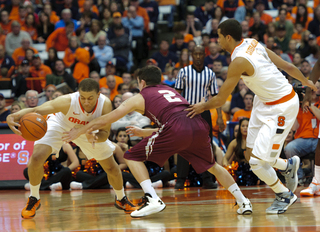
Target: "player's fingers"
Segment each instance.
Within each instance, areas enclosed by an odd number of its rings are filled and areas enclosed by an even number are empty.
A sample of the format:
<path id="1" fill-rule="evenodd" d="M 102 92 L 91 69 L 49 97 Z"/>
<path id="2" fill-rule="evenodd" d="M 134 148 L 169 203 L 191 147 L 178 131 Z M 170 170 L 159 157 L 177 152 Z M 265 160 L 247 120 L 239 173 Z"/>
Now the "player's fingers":
<path id="1" fill-rule="evenodd" d="M 192 111 L 194 109 L 190 107 L 192 107 L 193 106 L 189 106 L 190 108 L 187 108 L 183 111 Z"/>
<path id="2" fill-rule="evenodd" d="M 10 127 L 12 131 L 16 134 L 21 136 L 22 135 L 21 131 L 17 129 L 14 127 Z"/>

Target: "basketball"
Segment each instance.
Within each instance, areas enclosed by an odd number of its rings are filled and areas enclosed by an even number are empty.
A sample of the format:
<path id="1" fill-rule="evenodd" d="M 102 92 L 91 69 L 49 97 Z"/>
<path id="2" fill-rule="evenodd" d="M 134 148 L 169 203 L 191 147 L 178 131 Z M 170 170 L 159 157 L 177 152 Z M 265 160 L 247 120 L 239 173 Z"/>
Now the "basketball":
<path id="1" fill-rule="evenodd" d="M 20 119 L 19 124 L 21 125 L 20 129 L 23 138 L 29 141 L 35 141 L 41 139 L 45 134 L 47 130 L 47 123 L 44 117 L 39 114 L 35 113 L 29 113 L 25 115 Z"/>

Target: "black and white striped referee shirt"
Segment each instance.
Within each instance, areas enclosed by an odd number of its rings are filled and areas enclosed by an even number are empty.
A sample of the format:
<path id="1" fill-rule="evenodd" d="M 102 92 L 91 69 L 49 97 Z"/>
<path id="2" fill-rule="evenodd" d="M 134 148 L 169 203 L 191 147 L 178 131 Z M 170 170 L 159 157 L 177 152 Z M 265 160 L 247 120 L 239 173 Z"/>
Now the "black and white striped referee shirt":
<path id="1" fill-rule="evenodd" d="M 182 95 L 190 104 L 195 104 L 200 102 L 203 97 L 205 97 L 207 101 L 210 93 L 213 96 L 219 93 L 218 92 L 215 73 L 205 65 L 204 68 L 201 72 L 198 72 L 193 66 L 192 64 L 181 69 L 178 74 L 175 84 L 175 89 L 179 90 L 183 90 Z"/>

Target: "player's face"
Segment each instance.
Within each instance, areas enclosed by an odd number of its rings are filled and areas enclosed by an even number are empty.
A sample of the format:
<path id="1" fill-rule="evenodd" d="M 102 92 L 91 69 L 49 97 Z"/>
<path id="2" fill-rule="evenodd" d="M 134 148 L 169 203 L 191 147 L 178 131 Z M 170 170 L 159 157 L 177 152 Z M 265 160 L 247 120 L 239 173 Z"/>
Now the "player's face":
<path id="1" fill-rule="evenodd" d="M 243 135 L 247 135 L 248 123 L 247 119 L 246 121 L 245 119 L 242 123 L 240 128 L 242 136 Z"/>
<path id="2" fill-rule="evenodd" d="M 88 113 L 92 112 L 96 105 L 98 97 L 99 97 L 100 92 L 98 93 L 95 91 L 86 92 L 84 91 L 79 90 L 80 96 L 80 101 L 81 105 L 86 112 Z"/>
<path id="3" fill-rule="evenodd" d="M 220 29 L 218 29 L 218 42 L 222 49 L 225 50 L 226 50 L 226 38 L 220 33 Z"/>
<path id="4" fill-rule="evenodd" d="M 120 131 L 117 136 L 117 138 L 116 138 L 118 142 L 123 143 L 127 143 L 129 139 L 127 133 L 124 131 Z"/>

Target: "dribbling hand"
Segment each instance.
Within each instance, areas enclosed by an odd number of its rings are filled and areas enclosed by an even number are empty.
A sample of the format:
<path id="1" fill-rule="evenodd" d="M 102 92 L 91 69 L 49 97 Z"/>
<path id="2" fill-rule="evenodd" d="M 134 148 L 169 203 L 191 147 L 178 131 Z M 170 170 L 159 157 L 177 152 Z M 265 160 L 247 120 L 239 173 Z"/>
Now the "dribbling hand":
<path id="1" fill-rule="evenodd" d="M 89 130 L 87 130 L 86 134 L 85 134 L 89 143 L 91 143 L 93 148 L 95 147 L 95 143 L 97 142 L 98 138 L 98 136 L 96 134 L 98 131 L 99 130 L 93 131 L 91 127 Z"/>
<path id="2" fill-rule="evenodd" d="M 71 141 L 76 139 L 77 138 L 81 135 L 80 130 L 80 128 L 74 128 L 76 127 L 72 128 L 70 131 L 66 132 L 63 132 L 64 136 L 62 138 L 63 141 L 67 143 L 71 142 Z"/>
<path id="3" fill-rule="evenodd" d="M 14 118 L 18 118 L 20 115 L 18 114 L 14 117 L 13 114 L 9 114 L 11 115 L 8 115 L 6 121 L 10 129 L 16 134 L 21 136 L 22 135 L 21 131 L 16 128 L 17 126 L 18 128 L 22 126 L 18 123 L 14 121 L 19 121 Z"/>
<path id="4" fill-rule="evenodd" d="M 127 129 L 126 132 L 130 137 L 136 136 L 141 137 L 143 137 L 143 130 L 140 128 L 136 126 L 127 126 L 126 129 Z"/>
<path id="5" fill-rule="evenodd" d="M 185 109 L 185 111 L 189 111 L 189 113 L 187 114 L 187 118 L 188 117 L 192 118 L 198 114 L 201 114 L 205 109 L 204 105 L 205 101 L 204 97 L 201 102 L 193 105 L 190 105 L 189 108 Z"/>

